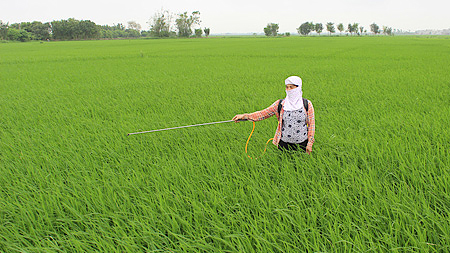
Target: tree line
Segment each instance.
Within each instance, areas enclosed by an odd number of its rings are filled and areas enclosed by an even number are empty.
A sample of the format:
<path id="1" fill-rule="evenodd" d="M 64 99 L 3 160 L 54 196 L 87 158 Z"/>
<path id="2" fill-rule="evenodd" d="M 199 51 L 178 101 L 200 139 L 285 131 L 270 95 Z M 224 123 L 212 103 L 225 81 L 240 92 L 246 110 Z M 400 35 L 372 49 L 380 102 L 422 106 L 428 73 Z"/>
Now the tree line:
<path id="1" fill-rule="evenodd" d="M 298 34 L 306 36 L 314 31 L 320 35 L 324 30 L 324 27 L 329 32 L 329 35 L 336 33 L 336 27 L 338 31 L 339 30 L 340 34 L 343 32 L 347 32 L 351 35 L 361 35 L 364 33 L 368 33 L 366 29 L 358 23 L 348 24 L 346 29 L 343 23 L 340 23 L 336 26 L 333 22 L 328 22 L 325 27 L 321 23 L 306 22 L 302 24 L 297 28 Z M 280 36 L 278 35 L 290 36 L 290 33 L 280 34 L 278 33 L 279 25 L 275 23 L 270 23 L 264 28 L 264 32 L 266 36 Z M 382 31 L 376 23 L 372 23 L 370 26 L 370 30 L 373 34 L 377 35 L 382 33 L 386 35 L 393 35 L 393 30 L 391 27 L 383 26 Z"/>
<path id="2" fill-rule="evenodd" d="M 199 11 L 195 11 L 190 14 L 186 12 L 178 14 L 174 14 L 166 10 L 161 10 L 153 15 L 148 22 L 149 26 L 149 30 L 142 30 L 141 25 L 134 21 L 129 21 L 127 27 L 121 23 L 112 26 L 106 25 L 99 25 L 89 20 L 79 20 L 72 18 L 44 23 L 38 21 L 15 23 L 11 24 L 0 21 L 0 40 L 22 41 L 39 40 L 76 40 L 99 39 L 131 38 L 148 37 L 202 37 L 204 34 L 207 38 L 210 33 L 210 28 L 200 29 L 201 20 Z M 336 28 L 342 35 L 342 32 L 347 32 L 351 35 L 361 35 L 368 32 L 365 28 L 358 23 L 348 24 L 345 29 L 343 22 L 336 25 L 330 21 L 324 27 L 322 23 L 305 22 L 297 28 L 297 32 L 302 35 L 306 36 L 315 31 L 320 35 L 326 27 L 330 35 L 336 33 Z M 280 36 L 278 35 L 290 36 L 291 33 L 279 34 L 279 25 L 275 23 L 269 23 L 264 29 L 265 36 Z M 370 25 L 370 31 L 376 35 L 382 33 L 386 35 L 393 35 L 391 27 L 383 26 L 382 30 L 377 24 L 374 23 Z"/>
<path id="3" fill-rule="evenodd" d="M 142 26 L 134 21 L 129 21 L 127 27 L 121 23 L 110 26 L 108 25 L 99 25 L 92 21 L 88 20 L 78 20 L 73 18 L 43 23 L 39 21 L 15 23 L 11 24 L 0 21 L 0 40 L 22 41 L 23 42 L 33 40 L 77 40 L 100 39 L 130 38 L 149 37 L 201 37 L 204 35 L 208 37 L 210 33 L 210 28 L 199 28 L 201 22 L 200 17 L 200 12 L 195 11 L 190 14 L 186 12 L 174 15 L 167 11 L 162 11 L 155 14 L 149 21 L 150 29 L 146 31 L 142 30 Z"/>

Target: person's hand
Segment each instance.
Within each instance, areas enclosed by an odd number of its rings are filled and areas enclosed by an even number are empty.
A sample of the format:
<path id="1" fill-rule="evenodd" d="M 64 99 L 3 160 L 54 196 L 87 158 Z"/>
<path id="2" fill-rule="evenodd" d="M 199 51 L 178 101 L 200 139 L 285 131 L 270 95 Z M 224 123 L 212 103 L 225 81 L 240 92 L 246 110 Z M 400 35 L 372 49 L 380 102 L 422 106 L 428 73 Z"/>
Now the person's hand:
<path id="1" fill-rule="evenodd" d="M 312 146 L 307 145 L 306 149 L 306 153 L 309 154 L 311 154 L 312 150 Z"/>
<path id="2" fill-rule="evenodd" d="M 239 115 L 235 115 L 232 119 L 233 120 L 236 122 L 238 122 L 240 120 L 247 120 L 248 118 L 247 114 L 237 114 Z"/>

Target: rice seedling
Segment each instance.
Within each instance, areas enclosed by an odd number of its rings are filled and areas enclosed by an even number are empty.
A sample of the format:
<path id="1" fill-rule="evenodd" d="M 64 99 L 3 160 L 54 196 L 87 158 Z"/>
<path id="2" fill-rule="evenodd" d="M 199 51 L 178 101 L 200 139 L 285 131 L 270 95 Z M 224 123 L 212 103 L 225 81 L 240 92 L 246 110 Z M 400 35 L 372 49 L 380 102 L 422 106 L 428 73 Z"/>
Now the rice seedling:
<path id="1" fill-rule="evenodd" d="M 291 37 L 278 39 L 258 38 L 219 38 L 201 39 L 100 41 L 0 44 L 0 252 L 74 252 L 87 251 L 120 252 L 126 251 L 209 252 L 395 251 L 448 251 L 450 243 L 450 187 L 450 132 L 448 125 L 450 114 L 450 41 L 445 37 L 424 38 L 418 37 L 307 38 Z M 314 103 L 317 128 L 313 154 L 282 154 L 271 144 L 263 158 L 256 160 L 248 159 L 244 152 L 245 141 L 252 128 L 249 122 L 223 124 L 130 136 L 126 133 L 232 119 L 235 114 L 260 110 L 284 96 L 284 78 L 297 74 L 303 78 L 303 95 Z M 248 148 L 251 156 L 258 156 L 275 130 L 277 121 L 274 117 L 258 123 Z"/>

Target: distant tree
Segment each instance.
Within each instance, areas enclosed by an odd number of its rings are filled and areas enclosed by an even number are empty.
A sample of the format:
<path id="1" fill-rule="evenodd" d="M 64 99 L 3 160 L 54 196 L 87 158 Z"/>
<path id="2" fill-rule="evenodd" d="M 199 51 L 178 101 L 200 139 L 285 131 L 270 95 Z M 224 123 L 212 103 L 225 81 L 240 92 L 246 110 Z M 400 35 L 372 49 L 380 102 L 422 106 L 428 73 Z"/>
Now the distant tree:
<path id="1" fill-rule="evenodd" d="M 52 21 L 51 24 L 52 35 L 53 39 L 59 40 L 68 39 L 69 35 L 68 23 L 67 20 L 62 20 L 58 21 Z"/>
<path id="2" fill-rule="evenodd" d="M 370 30 L 376 35 L 380 33 L 379 26 L 376 24 L 374 23 L 370 25 Z"/>
<path id="3" fill-rule="evenodd" d="M 275 23 L 270 23 L 264 28 L 264 32 L 266 36 L 274 36 L 274 37 L 278 35 L 279 25 Z"/>
<path id="4" fill-rule="evenodd" d="M 279 24 L 272 23 L 271 26 L 272 37 L 273 36 L 277 36 L 278 34 L 279 28 Z"/>
<path id="5" fill-rule="evenodd" d="M 277 36 L 278 34 L 279 28 L 279 24 L 276 24 L 272 23 L 272 27 L 271 28 L 272 32 L 272 36 Z"/>
<path id="6" fill-rule="evenodd" d="M 136 30 L 140 32 L 141 28 L 142 28 L 140 24 L 139 24 L 135 21 L 128 21 L 128 29 Z"/>
<path id="7" fill-rule="evenodd" d="M 200 13 L 199 11 L 195 11 L 189 16 L 188 16 L 186 11 L 182 14 L 178 14 L 178 18 L 175 20 L 177 28 L 179 37 L 188 37 L 193 34 L 192 33 L 192 29 L 194 25 L 200 25 L 201 21 L 200 20 Z"/>
<path id="8" fill-rule="evenodd" d="M 392 28 L 390 27 L 388 27 L 387 32 L 387 34 L 391 36 L 395 34 L 392 33 Z"/>
<path id="9" fill-rule="evenodd" d="M 162 10 L 159 12 L 155 13 L 148 23 L 150 24 L 150 32 L 151 36 L 158 37 L 169 37 L 172 32 L 172 28 L 171 30 L 173 15 L 167 10 Z"/>
<path id="10" fill-rule="evenodd" d="M 82 38 L 87 39 L 98 39 L 100 35 L 100 33 L 99 26 L 97 25 L 93 22 L 89 20 L 81 20 L 79 24 L 82 31 L 81 34 L 82 34 Z"/>
<path id="11" fill-rule="evenodd" d="M 316 23 L 315 26 L 314 30 L 319 34 L 320 37 L 320 33 L 323 31 L 323 27 L 322 23 Z"/>
<path id="12" fill-rule="evenodd" d="M 290 32 L 286 32 L 285 35 L 286 37 L 290 37 L 291 33 L 290 35 Z"/>
<path id="13" fill-rule="evenodd" d="M 306 22 L 302 24 L 301 23 L 300 27 L 297 28 L 298 33 L 302 35 L 307 35 L 312 31 L 313 31 L 315 27 L 313 23 L 311 22 Z"/>
<path id="14" fill-rule="evenodd" d="M 383 34 L 391 36 L 389 35 L 392 35 L 392 28 L 391 27 L 383 26 Z"/>
<path id="15" fill-rule="evenodd" d="M 360 26 L 359 29 L 362 36 L 364 29 L 364 27 Z"/>
<path id="16" fill-rule="evenodd" d="M 352 29 L 355 34 L 357 34 L 359 29 L 359 23 L 355 23 L 352 25 Z"/>
<path id="17" fill-rule="evenodd" d="M 329 22 L 326 24 L 327 30 L 330 34 L 331 36 L 331 33 L 335 33 L 335 29 L 334 24 L 335 23 Z"/>
<path id="18" fill-rule="evenodd" d="M 46 40 L 50 38 L 51 32 L 51 28 L 50 23 L 42 23 L 37 21 L 33 21 L 31 25 L 31 31 L 33 35 L 36 40 Z"/>
<path id="19" fill-rule="evenodd" d="M 210 28 L 204 28 L 204 30 L 203 30 L 205 34 L 206 37 L 208 37 L 210 33 Z"/>
<path id="20" fill-rule="evenodd" d="M 3 23 L 0 19 L 0 39 L 2 40 L 6 40 L 7 38 L 9 26 L 9 23 Z"/>
<path id="21" fill-rule="evenodd" d="M 269 24 L 262 30 L 264 30 L 264 34 L 267 36 L 271 36 L 272 32 L 271 34 L 271 29 L 269 25 Z"/>
<path id="22" fill-rule="evenodd" d="M 344 27 L 343 23 L 339 23 L 341 24 L 338 24 L 337 28 L 340 32 L 341 34 L 343 30 L 344 32 Z"/>
<path id="23" fill-rule="evenodd" d="M 68 21 L 68 32 L 69 40 L 78 40 L 83 38 L 83 31 L 80 25 L 80 21 L 73 18 L 69 18 Z"/>
<path id="24" fill-rule="evenodd" d="M 353 25 L 349 23 L 346 31 L 350 33 L 352 37 L 354 30 L 354 26 Z"/>
<path id="25" fill-rule="evenodd" d="M 195 29 L 195 35 L 198 39 L 199 38 L 201 37 L 203 32 L 202 29 Z"/>

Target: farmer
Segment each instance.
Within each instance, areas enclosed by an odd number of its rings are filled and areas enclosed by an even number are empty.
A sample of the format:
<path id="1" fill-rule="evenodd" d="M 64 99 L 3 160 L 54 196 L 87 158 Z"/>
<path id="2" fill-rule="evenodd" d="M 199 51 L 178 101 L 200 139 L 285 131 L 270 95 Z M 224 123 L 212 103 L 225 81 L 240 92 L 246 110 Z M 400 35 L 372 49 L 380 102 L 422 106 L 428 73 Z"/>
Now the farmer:
<path id="1" fill-rule="evenodd" d="M 278 121 L 278 125 L 272 142 L 282 151 L 289 150 L 298 150 L 299 148 L 309 154 L 312 152 L 312 146 L 314 142 L 315 126 L 315 121 L 314 110 L 311 101 L 302 98 L 302 81 L 300 77 L 296 76 L 290 76 L 285 81 L 287 95 L 285 99 L 275 101 L 271 106 L 263 110 L 252 113 L 235 115 L 232 120 L 236 121 L 241 120 L 260 121 L 276 115 Z"/>

